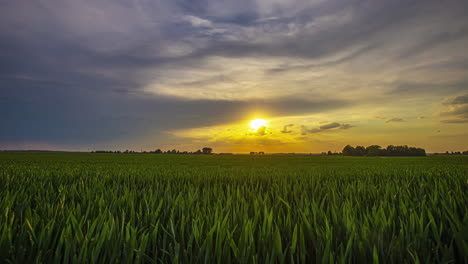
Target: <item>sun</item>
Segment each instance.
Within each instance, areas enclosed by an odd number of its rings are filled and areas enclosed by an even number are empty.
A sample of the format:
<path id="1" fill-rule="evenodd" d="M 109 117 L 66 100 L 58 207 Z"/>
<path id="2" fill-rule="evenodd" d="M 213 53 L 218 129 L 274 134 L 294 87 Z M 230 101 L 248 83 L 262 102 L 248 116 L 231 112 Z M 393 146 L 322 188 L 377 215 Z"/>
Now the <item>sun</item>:
<path id="1" fill-rule="evenodd" d="M 257 130 L 262 127 L 266 127 L 267 121 L 262 119 L 255 119 L 250 122 L 250 125 L 252 129 Z"/>

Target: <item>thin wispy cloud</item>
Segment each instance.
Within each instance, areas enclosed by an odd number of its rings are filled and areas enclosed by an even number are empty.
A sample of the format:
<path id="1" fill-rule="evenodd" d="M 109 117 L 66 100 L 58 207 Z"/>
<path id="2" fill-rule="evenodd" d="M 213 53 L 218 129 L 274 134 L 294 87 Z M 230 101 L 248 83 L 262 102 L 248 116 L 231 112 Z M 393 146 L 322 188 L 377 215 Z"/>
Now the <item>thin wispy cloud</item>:
<path id="1" fill-rule="evenodd" d="M 406 122 L 404 119 L 400 118 L 393 118 L 386 120 L 385 123 L 390 123 L 394 122 L 398 123 L 402 122 Z"/>

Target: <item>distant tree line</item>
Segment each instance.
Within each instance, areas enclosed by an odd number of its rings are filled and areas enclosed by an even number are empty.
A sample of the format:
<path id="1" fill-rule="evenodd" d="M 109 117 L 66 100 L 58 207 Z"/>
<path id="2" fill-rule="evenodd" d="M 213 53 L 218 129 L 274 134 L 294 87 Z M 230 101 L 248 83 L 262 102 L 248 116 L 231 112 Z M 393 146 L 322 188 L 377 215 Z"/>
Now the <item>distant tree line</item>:
<path id="1" fill-rule="evenodd" d="M 204 147 L 204 148 L 198 150 L 194 152 L 184 151 L 180 151 L 175 149 L 164 151 L 160 150 L 162 149 L 157 149 L 153 151 L 145 151 L 137 152 L 132 150 L 118 151 L 109 151 L 103 150 L 91 151 L 91 153 L 114 153 L 121 154 L 119 153 L 126 154 L 187 154 L 204 155 L 208 155 L 213 154 L 213 149 L 208 147 Z"/>
<path id="2" fill-rule="evenodd" d="M 322 152 L 321 155 L 330 155 L 328 156 L 335 155 L 342 155 L 342 153 L 340 152 L 333 152 L 329 150 L 328 152 Z"/>
<path id="3" fill-rule="evenodd" d="M 407 145 L 399 146 L 390 145 L 385 149 L 378 145 L 372 145 L 367 147 L 361 146 L 352 147 L 351 145 L 348 145 L 343 148 L 342 155 L 347 156 L 426 156 L 426 152 L 425 149 L 413 147 L 408 147 Z"/>
<path id="4" fill-rule="evenodd" d="M 444 153 L 433 153 L 433 155 L 468 155 L 468 151 L 464 151 L 462 152 L 458 151 L 454 152 L 453 151 L 451 152 L 447 151 Z"/>

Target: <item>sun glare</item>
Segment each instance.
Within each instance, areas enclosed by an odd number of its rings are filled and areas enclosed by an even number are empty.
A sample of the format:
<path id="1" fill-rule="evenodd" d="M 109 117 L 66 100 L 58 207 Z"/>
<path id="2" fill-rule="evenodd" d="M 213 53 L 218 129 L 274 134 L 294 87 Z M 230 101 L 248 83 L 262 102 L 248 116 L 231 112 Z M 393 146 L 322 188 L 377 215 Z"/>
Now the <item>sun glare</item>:
<path id="1" fill-rule="evenodd" d="M 252 129 L 257 130 L 262 127 L 266 126 L 267 123 L 266 120 L 260 119 L 255 119 L 250 122 L 250 125 Z"/>

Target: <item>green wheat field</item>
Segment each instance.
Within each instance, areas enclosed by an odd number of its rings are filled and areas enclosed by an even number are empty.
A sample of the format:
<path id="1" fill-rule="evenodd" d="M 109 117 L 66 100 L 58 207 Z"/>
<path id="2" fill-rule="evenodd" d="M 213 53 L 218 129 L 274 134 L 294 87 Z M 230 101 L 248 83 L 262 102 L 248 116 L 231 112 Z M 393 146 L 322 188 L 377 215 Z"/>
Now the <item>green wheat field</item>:
<path id="1" fill-rule="evenodd" d="M 466 263 L 468 259 L 468 156 L 444 156 L 377 158 L 365 157 L 322 156 L 158 155 L 126 154 L 52 153 L 0 153 L 0 262 L 7 263 Z"/>

